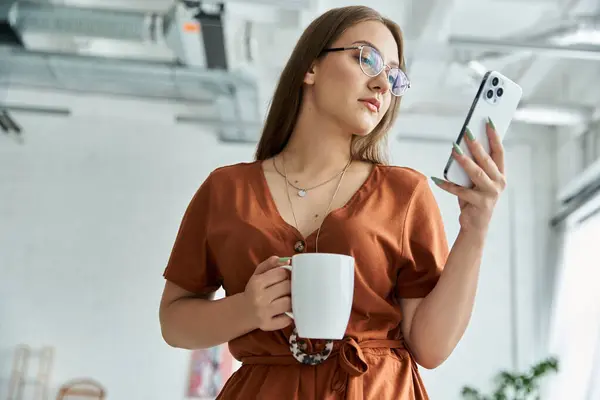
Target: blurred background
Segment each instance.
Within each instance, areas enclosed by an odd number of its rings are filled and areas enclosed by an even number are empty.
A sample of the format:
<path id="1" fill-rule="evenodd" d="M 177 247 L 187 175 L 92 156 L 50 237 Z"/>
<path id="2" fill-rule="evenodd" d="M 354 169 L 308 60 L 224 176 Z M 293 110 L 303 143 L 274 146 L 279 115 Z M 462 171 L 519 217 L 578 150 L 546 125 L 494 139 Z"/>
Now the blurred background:
<path id="1" fill-rule="evenodd" d="M 237 365 L 223 348 L 199 353 L 172 349 L 161 340 L 157 310 L 163 285 L 162 274 L 185 208 L 199 185 L 214 168 L 251 159 L 278 75 L 302 31 L 313 18 L 330 8 L 360 3 L 336 0 L 224 0 L 212 2 L 161 0 L 2 0 L 0 4 L 0 399 L 105 398 L 119 400 L 211 398 Z M 433 400 L 462 399 L 465 385 L 489 394 L 495 390 L 494 377 L 503 370 L 516 386 L 536 385 L 538 381 L 518 378 L 539 362 L 555 356 L 559 365 L 539 382 L 542 400 L 600 400 L 600 32 L 600 1 L 588 0 L 373 0 L 369 5 L 401 24 L 405 35 L 407 67 L 412 84 L 389 140 L 393 164 L 412 167 L 427 175 L 440 176 L 484 71 L 496 69 L 522 85 L 525 95 L 505 141 L 509 186 L 497 207 L 488 239 L 472 323 L 453 355 L 439 369 L 421 371 Z M 434 187 L 451 242 L 459 231 L 457 199 Z M 71 380 L 78 380 L 79 397 L 68 397 Z M 535 372 L 554 367 L 552 361 L 537 368 Z"/>

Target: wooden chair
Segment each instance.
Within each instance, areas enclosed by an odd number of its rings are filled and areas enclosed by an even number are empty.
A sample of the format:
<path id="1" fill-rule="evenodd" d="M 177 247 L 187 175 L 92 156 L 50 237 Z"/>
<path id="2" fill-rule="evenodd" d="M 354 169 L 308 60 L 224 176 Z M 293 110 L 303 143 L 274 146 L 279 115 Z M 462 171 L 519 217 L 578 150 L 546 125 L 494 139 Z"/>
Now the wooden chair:
<path id="1" fill-rule="evenodd" d="M 68 382 L 62 385 L 57 396 L 57 400 L 67 400 L 72 397 L 77 400 L 84 399 L 105 400 L 106 396 L 106 391 L 99 383 L 91 379 L 76 379 Z"/>

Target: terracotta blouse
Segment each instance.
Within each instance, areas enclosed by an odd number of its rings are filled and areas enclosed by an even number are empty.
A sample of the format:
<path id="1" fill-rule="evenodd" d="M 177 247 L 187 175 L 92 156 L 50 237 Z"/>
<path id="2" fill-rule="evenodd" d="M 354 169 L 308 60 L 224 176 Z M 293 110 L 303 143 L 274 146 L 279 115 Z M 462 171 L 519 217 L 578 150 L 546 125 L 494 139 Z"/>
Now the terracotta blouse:
<path id="1" fill-rule="evenodd" d="M 351 255 L 356 259 L 354 301 L 345 339 L 335 342 L 333 352 L 324 363 L 314 366 L 300 364 L 291 355 L 288 342 L 292 327 L 272 332 L 256 330 L 229 342 L 230 351 L 242 364 L 225 385 L 217 399 L 256 399 L 279 400 L 302 399 L 340 399 L 407 400 L 428 398 L 415 362 L 408 349 L 404 347 L 400 327 L 402 315 L 397 298 L 418 298 L 426 296 L 438 281 L 448 254 L 448 245 L 439 209 L 425 177 L 410 168 L 376 165 L 365 182 L 344 206 L 331 212 L 324 221 L 319 238 L 319 251 Z M 218 168 L 209 175 L 191 201 L 185 213 L 164 275 L 166 279 L 191 292 L 202 293 L 214 291 L 223 286 L 228 296 L 242 292 L 258 264 L 271 256 L 291 256 L 298 251 L 314 252 L 315 233 L 305 238 L 281 217 L 271 196 L 261 164 L 257 161 Z M 308 340 L 309 351 L 317 351 L 322 343 Z"/>

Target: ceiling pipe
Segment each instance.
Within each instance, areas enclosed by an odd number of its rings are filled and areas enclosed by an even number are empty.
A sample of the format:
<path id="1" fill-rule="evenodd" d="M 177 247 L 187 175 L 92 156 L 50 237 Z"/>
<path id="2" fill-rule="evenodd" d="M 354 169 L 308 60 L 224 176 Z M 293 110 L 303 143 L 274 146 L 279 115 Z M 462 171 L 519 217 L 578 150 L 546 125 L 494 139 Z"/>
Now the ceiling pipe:
<path id="1" fill-rule="evenodd" d="M 513 35 L 511 39 L 519 39 L 526 42 L 552 42 L 556 39 L 567 36 L 576 32 L 584 30 L 587 31 L 597 31 L 600 26 L 600 17 L 597 15 L 577 15 L 554 23 L 554 24 L 532 32 L 519 35 Z"/>
<path id="2" fill-rule="evenodd" d="M 451 36 L 447 42 L 453 47 L 477 50 L 482 51 L 478 59 L 494 57 L 511 52 L 530 52 L 551 57 L 596 61 L 600 60 L 600 43 L 577 42 L 577 38 L 600 36 L 600 17 L 596 15 L 581 15 L 559 23 L 553 27 L 543 29 L 531 34 L 523 34 L 501 39 L 487 39 L 465 36 Z"/>
<path id="3" fill-rule="evenodd" d="M 455 36 L 450 38 L 448 42 L 451 46 L 458 48 L 464 48 L 488 51 L 493 52 L 509 52 L 520 51 L 531 52 L 549 57 L 573 59 L 596 61 L 600 61 L 600 46 L 578 46 L 569 47 L 552 44 L 531 42 L 517 42 L 513 40 L 503 40 L 485 39 Z"/>

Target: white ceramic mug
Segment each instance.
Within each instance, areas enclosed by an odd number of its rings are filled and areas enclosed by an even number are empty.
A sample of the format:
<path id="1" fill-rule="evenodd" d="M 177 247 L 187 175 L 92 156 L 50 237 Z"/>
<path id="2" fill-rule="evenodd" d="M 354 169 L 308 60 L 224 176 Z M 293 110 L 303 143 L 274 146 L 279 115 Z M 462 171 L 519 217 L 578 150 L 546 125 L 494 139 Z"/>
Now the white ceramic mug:
<path id="1" fill-rule="evenodd" d="M 331 339 L 338 340 L 343 338 L 349 321 L 354 292 L 354 271 L 355 261 L 353 257 L 345 255 L 322 253 L 303 253 L 292 256 L 291 265 L 281 266 L 291 272 L 291 287 L 292 313 L 285 313 L 294 320 L 299 337 L 311 339 Z"/>

